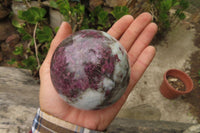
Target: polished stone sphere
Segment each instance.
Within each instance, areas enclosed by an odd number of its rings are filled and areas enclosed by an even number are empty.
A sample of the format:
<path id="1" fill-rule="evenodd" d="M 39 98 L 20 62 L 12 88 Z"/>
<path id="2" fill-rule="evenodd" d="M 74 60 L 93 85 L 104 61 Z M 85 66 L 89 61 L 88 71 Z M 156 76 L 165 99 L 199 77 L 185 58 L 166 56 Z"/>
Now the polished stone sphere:
<path id="1" fill-rule="evenodd" d="M 113 104 L 123 95 L 128 85 L 130 76 L 130 69 L 127 55 L 126 51 L 120 43 L 114 38 L 108 34 L 104 32 L 95 30 L 82 30 L 73 34 L 62 41 L 55 51 L 52 58 L 50 71 L 51 75 L 51 79 L 54 87 L 64 101 L 65 100 L 68 104 L 80 109 L 87 110 L 101 109 Z"/>

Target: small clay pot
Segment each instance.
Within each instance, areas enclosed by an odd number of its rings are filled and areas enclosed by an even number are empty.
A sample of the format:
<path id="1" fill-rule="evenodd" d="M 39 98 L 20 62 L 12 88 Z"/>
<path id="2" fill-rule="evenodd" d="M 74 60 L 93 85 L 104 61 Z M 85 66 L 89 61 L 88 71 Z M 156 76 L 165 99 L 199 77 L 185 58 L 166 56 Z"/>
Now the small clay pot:
<path id="1" fill-rule="evenodd" d="M 179 70 L 175 69 L 171 69 L 165 72 L 163 81 L 160 87 L 160 91 L 163 96 L 169 99 L 174 99 L 180 96 L 181 95 L 191 92 L 193 88 L 193 82 L 191 78 L 185 73 Z M 168 76 L 171 76 L 177 78 L 183 82 L 185 86 L 186 90 L 184 91 L 179 91 L 172 87 L 169 83 L 167 79 Z"/>

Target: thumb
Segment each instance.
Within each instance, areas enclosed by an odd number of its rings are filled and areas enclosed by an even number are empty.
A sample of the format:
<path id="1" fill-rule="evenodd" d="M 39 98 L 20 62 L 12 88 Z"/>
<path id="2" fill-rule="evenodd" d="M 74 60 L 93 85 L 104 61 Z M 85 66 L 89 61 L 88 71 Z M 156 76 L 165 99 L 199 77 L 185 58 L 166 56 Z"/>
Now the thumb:
<path id="1" fill-rule="evenodd" d="M 47 55 L 45 60 L 44 63 L 46 63 L 50 64 L 52 56 L 55 50 L 61 42 L 71 34 L 72 34 L 72 30 L 70 24 L 66 22 L 62 22 L 62 23 L 56 35 L 52 41 L 50 47 L 50 48 Z"/>

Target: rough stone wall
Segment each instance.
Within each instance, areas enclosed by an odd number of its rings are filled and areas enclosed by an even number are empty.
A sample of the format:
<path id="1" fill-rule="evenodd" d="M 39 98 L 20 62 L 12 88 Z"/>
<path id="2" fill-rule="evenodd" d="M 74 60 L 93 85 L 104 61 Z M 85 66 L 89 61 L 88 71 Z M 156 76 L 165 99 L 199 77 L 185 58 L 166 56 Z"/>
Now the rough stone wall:
<path id="1" fill-rule="evenodd" d="M 31 75 L 30 71 L 22 69 L 13 68 L 7 67 L 0 67 L 0 133 L 26 133 L 30 131 L 33 119 L 36 112 L 36 110 L 39 106 L 39 100 L 38 96 L 39 90 L 39 85 L 36 80 L 33 79 Z"/>

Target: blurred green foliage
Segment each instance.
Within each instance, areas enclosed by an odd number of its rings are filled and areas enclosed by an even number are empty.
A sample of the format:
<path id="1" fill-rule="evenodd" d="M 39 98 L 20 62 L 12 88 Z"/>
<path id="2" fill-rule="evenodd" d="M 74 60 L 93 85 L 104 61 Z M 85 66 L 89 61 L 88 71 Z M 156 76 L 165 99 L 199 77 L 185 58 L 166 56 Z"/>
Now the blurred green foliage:
<path id="1" fill-rule="evenodd" d="M 46 19 L 45 16 L 47 11 L 43 8 L 37 7 L 31 7 L 24 11 L 19 11 L 18 14 L 18 18 L 24 21 L 22 22 L 24 23 L 20 23 L 17 21 L 13 20 L 12 23 L 14 27 L 16 27 L 17 30 L 21 36 L 22 44 L 16 46 L 13 52 L 14 55 L 19 56 L 16 58 L 20 58 L 20 60 L 14 59 L 12 59 L 7 63 L 12 64 L 17 64 L 18 67 L 32 70 L 32 71 L 35 76 L 38 72 L 40 65 L 40 61 L 41 63 L 44 59 L 46 55 L 49 48 L 51 42 L 54 36 L 54 34 L 52 30 L 49 26 L 45 24 Z"/>
<path id="2" fill-rule="evenodd" d="M 36 7 L 27 6 L 27 10 L 23 11 L 18 11 L 18 18 L 22 20 L 23 23 L 13 20 L 12 23 L 17 30 L 21 36 L 21 44 L 17 45 L 12 53 L 17 57 L 8 61 L 8 64 L 16 64 L 18 67 L 32 70 L 34 76 L 38 76 L 38 72 L 41 64 L 46 56 L 51 42 L 54 37 L 54 33 L 51 27 L 48 26 L 48 16 L 46 8 Z M 128 14 L 128 7 L 115 7 L 111 13 L 110 13 L 99 6 L 94 9 L 94 10 L 90 12 L 86 11 L 86 6 L 77 1 L 72 6 L 68 0 L 50 0 L 50 7 L 59 10 L 64 17 L 64 21 L 66 21 L 70 23 L 74 32 L 83 29 L 88 29 L 107 30 L 113 23 L 124 15 Z M 26 5 L 31 5 L 26 3 L 30 1 L 24 1 Z"/>
<path id="3" fill-rule="evenodd" d="M 104 10 L 105 9 L 100 6 L 97 6 L 93 11 L 87 12 L 86 9 L 85 5 L 84 5 L 79 2 L 72 6 L 69 2 L 68 0 L 57 0 L 55 1 L 51 0 L 50 2 L 50 6 L 54 8 L 59 10 L 62 15 L 64 16 L 65 20 L 69 22 L 71 24 L 73 31 L 74 32 L 78 30 L 85 29 L 95 29 L 102 30 L 106 31 L 115 21 L 119 19 L 123 16 L 130 13 L 128 11 L 129 9 L 125 6 L 114 7 L 114 8 L 110 14 L 109 12 Z"/>
<path id="4" fill-rule="evenodd" d="M 176 21 L 177 21 L 177 19 L 181 20 L 185 19 L 186 15 L 185 17 L 184 11 L 189 7 L 189 0 L 150 0 L 150 4 L 151 3 L 153 8 L 154 20 L 157 24 L 159 28 L 159 32 L 161 33 L 166 32 L 171 29 L 171 24 Z M 176 10 L 174 11 L 175 12 L 171 14 L 170 11 L 172 9 Z"/>

